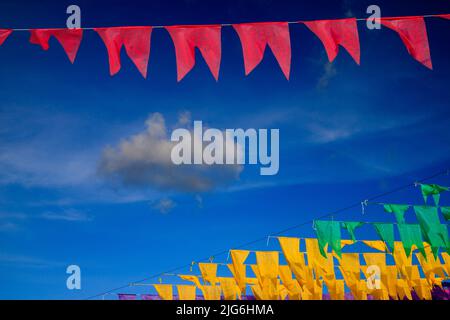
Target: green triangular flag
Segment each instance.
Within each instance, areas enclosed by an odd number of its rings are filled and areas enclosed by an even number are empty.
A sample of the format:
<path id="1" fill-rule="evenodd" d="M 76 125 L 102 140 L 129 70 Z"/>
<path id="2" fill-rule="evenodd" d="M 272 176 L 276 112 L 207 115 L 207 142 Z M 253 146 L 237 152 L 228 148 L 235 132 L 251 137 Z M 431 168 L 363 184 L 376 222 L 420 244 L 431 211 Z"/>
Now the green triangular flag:
<path id="1" fill-rule="evenodd" d="M 328 257 L 324 249 L 327 243 L 331 246 L 332 250 L 341 258 L 341 231 L 339 222 L 331 221 L 326 221 L 318 220 L 314 222 L 314 223 L 318 240 L 320 252 L 324 257 Z"/>
<path id="2" fill-rule="evenodd" d="M 431 245 L 434 256 L 436 257 L 438 252 L 439 248 L 447 248 L 448 239 L 448 235 L 447 230 L 445 224 L 443 229 L 439 219 L 437 207 L 425 206 L 414 206 L 414 210 L 421 229 L 426 242 L 427 242 Z"/>
<path id="3" fill-rule="evenodd" d="M 342 222 L 342 227 L 346 229 L 350 235 L 351 239 L 354 241 L 356 241 L 356 238 L 354 233 L 355 229 L 363 225 L 365 223 L 361 222 Z"/>
<path id="4" fill-rule="evenodd" d="M 400 237 L 407 256 L 409 257 L 411 253 L 412 246 L 415 245 L 420 251 L 425 258 L 426 256 L 424 249 L 423 243 L 420 226 L 417 224 L 397 224 L 400 233 Z"/>
<path id="5" fill-rule="evenodd" d="M 410 205 L 392 204 L 384 204 L 383 206 L 385 211 L 389 213 L 394 213 L 395 217 L 396 217 L 397 223 L 405 223 L 404 213 L 408 210 L 409 206 Z"/>
<path id="6" fill-rule="evenodd" d="M 421 184 L 421 190 L 425 203 L 427 202 L 427 197 L 432 194 L 436 207 L 439 203 L 440 193 L 444 191 L 450 190 L 446 187 L 435 184 Z"/>
<path id="7" fill-rule="evenodd" d="M 394 239 L 395 241 L 394 234 L 394 229 L 393 224 L 383 223 L 373 223 L 374 226 L 378 235 L 379 235 L 380 239 L 384 241 L 387 245 L 391 253 L 393 252 L 394 248 Z"/>
<path id="8" fill-rule="evenodd" d="M 450 207 L 440 207 L 442 215 L 443 215 L 446 221 L 449 221 L 450 219 Z"/>
<path id="9" fill-rule="evenodd" d="M 414 210 L 416 214 L 417 219 L 422 229 L 423 230 L 427 232 L 427 231 L 431 229 L 433 225 L 439 224 L 441 223 L 438 216 L 438 212 L 437 207 L 431 206 L 414 206 Z"/>

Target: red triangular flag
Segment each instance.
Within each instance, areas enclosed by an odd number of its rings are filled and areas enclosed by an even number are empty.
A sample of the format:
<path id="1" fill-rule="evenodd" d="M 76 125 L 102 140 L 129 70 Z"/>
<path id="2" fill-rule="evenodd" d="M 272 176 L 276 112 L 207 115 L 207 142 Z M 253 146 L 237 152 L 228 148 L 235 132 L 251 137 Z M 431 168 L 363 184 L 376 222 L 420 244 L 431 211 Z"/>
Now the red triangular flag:
<path id="1" fill-rule="evenodd" d="M 383 25 L 397 32 L 406 47 L 409 54 L 418 61 L 430 69 L 432 69 L 432 64 L 429 47 L 426 26 L 423 17 L 416 17 L 412 18 L 381 18 L 380 21 Z"/>
<path id="2" fill-rule="evenodd" d="M 439 17 L 446 19 L 450 19 L 450 14 L 445 14 L 441 15 L 436 15 Z"/>
<path id="3" fill-rule="evenodd" d="M 356 19 L 354 18 L 347 18 L 349 19 L 327 20 L 307 21 L 303 23 L 320 39 L 324 46 L 329 60 L 331 62 L 335 59 L 339 51 L 339 45 L 346 49 L 351 56 L 358 65 L 360 64 L 360 49 L 359 38 Z"/>
<path id="4" fill-rule="evenodd" d="M 96 28 L 94 29 L 102 39 L 107 49 L 108 53 L 110 69 L 110 74 L 111 76 L 117 73 L 121 69 L 120 52 L 123 45 L 128 55 L 145 79 L 147 75 L 147 70 L 150 51 L 150 46 L 152 27 L 113 27 L 109 28 Z"/>
<path id="5" fill-rule="evenodd" d="M 74 61 L 82 39 L 83 31 L 82 29 L 35 29 L 30 31 L 31 34 L 30 39 L 31 44 L 37 44 L 41 46 L 45 50 L 49 50 L 49 40 L 51 36 L 55 37 L 61 45 L 65 51 L 72 64 Z"/>
<path id="6" fill-rule="evenodd" d="M 166 27 L 173 41 L 175 48 L 177 64 L 177 80 L 179 81 L 195 66 L 195 46 L 199 49 L 216 81 L 218 80 L 221 57 L 221 25 L 206 25 L 204 26 L 172 26 Z"/>
<path id="7" fill-rule="evenodd" d="M 0 29 L 0 45 L 4 44 L 3 43 L 8 37 L 12 32 L 12 30 L 8 29 Z"/>
<path id="8" fill-rule="evenodd" d="M 287 22 L 269 22 L 267 23 L 256 23 L 234 24 L 233 27 L 236 31 L 240 39 L 243 51 L 245 70 L 245 74 L 248 75 L 262 60 L 266 46 L 269 45 L 281 69 L 288 80 L 290 75 L 291 53 L 289 27 Z"/>

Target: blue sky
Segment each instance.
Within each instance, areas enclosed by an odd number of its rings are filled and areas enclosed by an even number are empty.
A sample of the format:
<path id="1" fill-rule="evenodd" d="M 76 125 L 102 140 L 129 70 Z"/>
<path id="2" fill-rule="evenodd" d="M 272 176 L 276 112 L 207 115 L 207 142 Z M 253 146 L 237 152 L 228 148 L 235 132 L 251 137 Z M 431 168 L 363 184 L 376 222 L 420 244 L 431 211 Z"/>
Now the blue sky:
<path id="1" fill-rule="evenodd" d="M 310 219 L 447 168 L 450 158 L 449 72 L 450 22 L 442 19 L 427 19 L 427 27 L 434 70 L 430 71 L 410 57 L 396 33 L 387 29 L 368 31 L 363 22 L 358 24 L 361 47 L 361 66 L 357 66 L 343 49 L 333 64 L 328 64 L 322 43 L 302 25 L 291 25 L 292 64 L 290 81 L 286 81 L 271 52 L 267 50 L 263 62 L 245 78 L 240 41 L 230 27 L 222 29 L 222 58 L 219 82 L 215 82 L 198 52 L 196 67 L 177 84 L 174 48 L 168 33 L 161 29 L 153 31 L 147 80 L 143 78 L 122 51 L 122 69 L 115 77 L 109 77 L 106 48 L 95 32 L 86 30 L 75 64 L 71 65 L 58 43 L 52 38 L 48 52 L 28 43 L 29 32 L 14 32 L 0 49 L 0 298 L 83 298 L 210 255 Z M 146 122 L 157 112 L 165 122 L 167 132 L 176 127 L 180 119 L 201 120 L 213 128 L 280 128 L 280 170 L 277 176 L 259 176 L 259 167 L 244 166 L 241 172 L 230 170 L 212 175 L 211 189 L 204 191 L 182 188 L 176 175 L 164 188 L 152 178 L 139 184 L 118 181 L 102 171 L 106 148 L 117 148 L 123 140 L 146 132 Z M 186 1 L 153 1 L 147 4 L 118 1 L 80 1 L 83 27 L 140 25 L 200 24 L 337 18 L 349 16 L 364 17 L 366 9 L 373 1 L 278 1 Z M 64 27 L 68 3 L 7 1 L 0 3 L 0 27 L 9 28 Z M 377 1 L 384 16 L 450 13 L 450 7 L 443 1 Z M 80 265 L 82 272 L 82 291 L 67 291 L 65 268 L 71 264 Z M 379 208 L 369 207 L 364 218 L 357 209 L 341 215 L 339 219 L 388 221 L 392 218 L 382 214 Z M 396 202 L 421 203 L 419 190 L 412 188 L 382 200 Z M 293 236 L 313 236 L 310 225 L 286 233 Z M 156 147 L 142 156 L 153 159 L 158 156 Z M 441 177 L 432 182 L 450 185 L 449 177 Z M 371 237 L 370 231 L 361 230 L 359 237 Z M 253 248 L 267 249 L 264 240 Z M 444 196 L 441 203 L 450 205 L 450 200 Z M 160 170 L 150 164 L 146 169 Z"/>

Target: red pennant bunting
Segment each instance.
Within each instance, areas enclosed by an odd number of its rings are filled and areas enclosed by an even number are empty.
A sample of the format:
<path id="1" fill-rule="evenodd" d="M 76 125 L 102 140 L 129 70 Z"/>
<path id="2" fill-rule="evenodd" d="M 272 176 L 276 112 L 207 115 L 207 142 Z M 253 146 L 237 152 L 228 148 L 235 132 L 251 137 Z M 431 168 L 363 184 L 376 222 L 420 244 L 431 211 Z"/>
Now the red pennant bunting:
<path id="1" fill-rule="evenodd" d="M 450 19 L 450 14 L 446 14 L 442 15 L 436 15 L 439 17 L 446 19 Z"/>
<path id="2" fill-rule="evenodd" d="M 30 31 L 31 34 L 30 39 L 30 43 L 39 45 L 45 50 L 49 50 L 49 40 L 51 36 L 55 37 L 61 45 L 65 51 L 72 64 L 74 61 L 82 39 L 83 31 L 82 29 L 35 29 Z"/>
<path id="3" fill-rule="evenodd" d="M 179 81 L 195 66 L 195 46 L 199 49 L 216 81 L 218 80 L 221 57 L 221 25 L 209 25 L 207 26 L 172 26 L 166 27 L 173 41 L 175 48 L 177 64 L 177 81 Z"/>
<path id="4" fill-rule="evenodd" d="M 0 45 L 4 44 L 3 43 L 8 37 L 12 32 L 12 30 L 8 29 L 0 29 Z"/>
<path id="5" fill-rule="evenodd" d="M 351 56 L 358 65 L 360 64 L 360 49 L 359 38 L 356 19 L 354 18 L 347 18 L 349 19 L 327 20 L 320 20 L 303 22 L 322 42 L 326 50 L 329 61 L 332 62 L 336 57 L 339 51 L 339 45 L 346 49 Z"/>
<path id="6" fill-rule="evenodd" d="M 429 47 L 426 26 L 423 17 L 416 17 L 412 18 L 384 18 L 380 19 L 381 24 L 397 32 L 406 47 L 409 54 L 418 61 L 430 69 L 432 69 L 432 64 Z"/>
<path id="7" fill-rule="evenodd" d="M 286 78 L 289 79 L 290 74 L 291 56 L 291 51 L 289 27 L 287 22 L 270 22 L 268 23 L 256 23 L 234 24 L 233 27 L 236 31 L 240 39 L 243 51 L 245 70 L 245 74 L 248 75 L 262 60 L 266 46 L 269 45 L 276 59 Z"/>
<path id="8" fill-rule="evenodd" d="M 109 28 L 96 28 L 94 29 L 102 39 L 107 49 L 108 53 L 110 69 L 110 75 L 112 76 L 118 72 L 121 68 L 120 53 L 122 46 L 124 46 L 128 56 L 133 62 L 145 79 L 146 79 L 148 63 L 150 52 L 150 46 L 152 27 L 113 27 Z"/>

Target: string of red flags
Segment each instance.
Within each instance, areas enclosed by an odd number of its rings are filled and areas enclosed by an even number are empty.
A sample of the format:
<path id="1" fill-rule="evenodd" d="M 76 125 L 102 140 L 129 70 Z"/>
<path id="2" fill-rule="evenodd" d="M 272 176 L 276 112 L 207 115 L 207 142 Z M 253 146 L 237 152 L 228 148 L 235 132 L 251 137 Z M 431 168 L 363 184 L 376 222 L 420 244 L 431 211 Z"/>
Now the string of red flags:
<path id="1" fill-rule="evenodd" d="M 323 45 L 329 61 L 333 62 L 338 55 L 340 47 L 347 51 L 356 63 L 360 65 L 360 43 L 357 22 L 367 19 L 346 18 L 342 19 L 284 22 L 267 22 L 228 24 L 202 25 L 148 26 L 132 26 L 97 28 L 63 29 L 0 29 L 0 46 L 4 44 L 8 37 L 15 31 L 30 31 L 30 43 L 38 45 L 44 50 L 48 50 L 50 37 L 55 37 L 73 64 L 83 37 L 83 30 L 94 30 L 105 44 L 109 62 L 110 75 L 112 76 L 119 72 L 121 68 L 120 53 L 123 47 L 131 60 L 144 78 L 146 78 L 149 58 L 152 30 L 164 28 L 168 32 L 174 45 L 177 69 L 177 80 L 181 81 L 195 66 L 197 48 L 208 66 L 214 78 L 218 81 L 221 61 L 221 29 L 225 26 L 231 26 L 237 34 L 241 42 L 244 64 L 245 76 L 249 74 L 261 63 L 267 46 L 271 50 L 283 74 L 289 81 L 291 64 L 291 45 L 289 25 L 294 24 L 303 24 L 320 40 Z M 439 14 L 419 16 L 385 17 L 378 19 L 381 25 L 396 32 L 410 55 L 427 68 L 432 69 L 432 64 L 425 19 L 431 17 L 435 18 L 450 19 L 450 14 Z"/>

